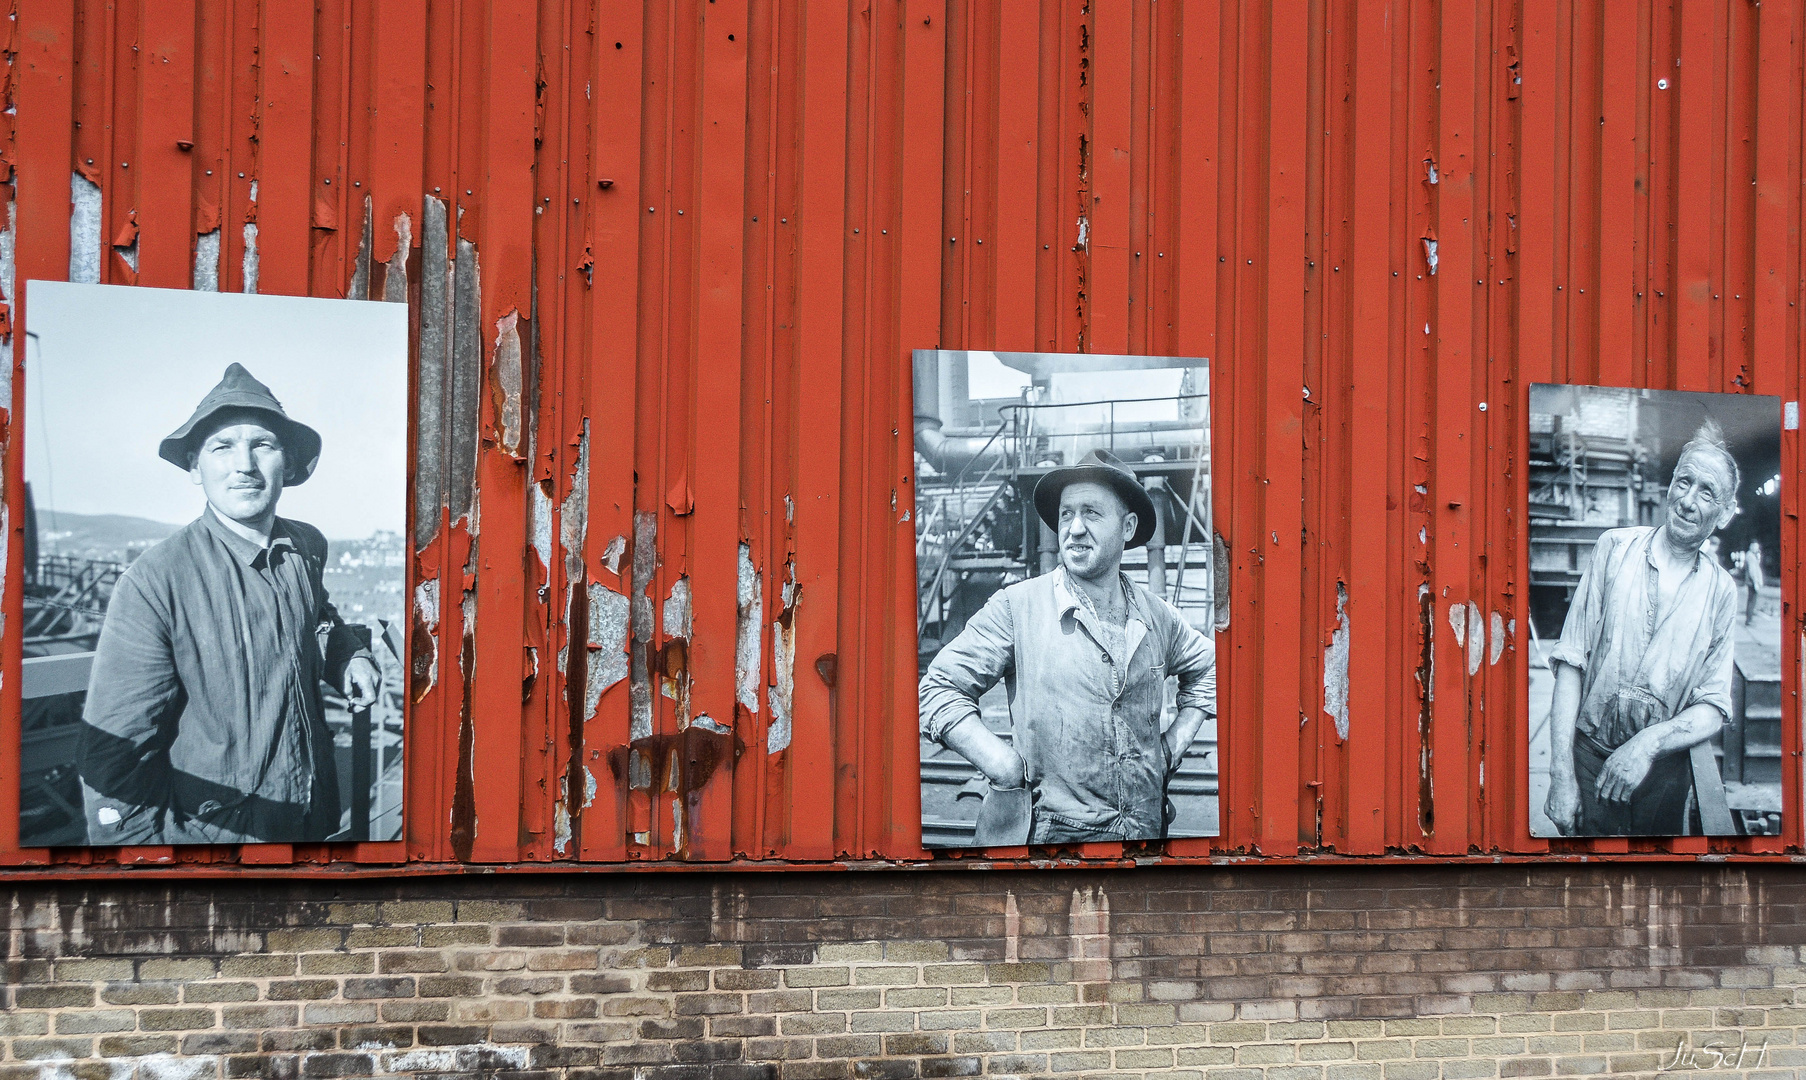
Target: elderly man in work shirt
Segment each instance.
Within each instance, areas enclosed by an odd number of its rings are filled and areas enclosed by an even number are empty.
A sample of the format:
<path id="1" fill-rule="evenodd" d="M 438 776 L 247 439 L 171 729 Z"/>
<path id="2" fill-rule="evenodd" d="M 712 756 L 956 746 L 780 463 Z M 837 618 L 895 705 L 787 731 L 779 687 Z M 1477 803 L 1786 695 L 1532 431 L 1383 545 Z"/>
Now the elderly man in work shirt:
<path id="1" fill-rule="evenodd" d="M 80 767 L 92 844 L 156 844 L 323 840 L 339 830 L 340 813 L 332 737 L 324 721 L 321 678 L 341 684 L 353 708 L 368 707 L 379 690 L 379 674 L 364 641 L 338 619 L 322 584 L 327 542 L 313 526 L 275 516 L 282 491 L 308 480 L 318 460 L 322 440 L 314 430 L 289 418 L 269 390 L 235 362 L 187 421 L 160 444 L 160 457 L 189 472 L 209 504 L 197 520 L 147 551 L 117 580 L 97 647 L 85 707 Z"/>
<path id="2" fill-rule="evenodd" d="M 1737 512 L 1740 469 L 1710 420 L 1683 448 L 1668 489 L 1664 524 L 1604 532 L 1579 583 L 1551 661 L 1555 682 L 1550 717 L 1550 787 L 1545 810 L 1552 824 L 1566 836 L 1677 835 L 1685 831 L 1690 787 L 1689 748 L 1711 737 L 1730 714 L 1737 587 L 1728 572 L 1701 549 Z"/>
<path id="3" fill-rule="evenodd" d="M 982 846 L 1146 839 L 1166 836 L 1166 787 L 1201 726 L 1215 711 L 1214 643 L 1187 623 L 1172 605 L 1130 581 L 1119 567 L 1124 549 L 1145 544 L 1156 526 L 1153 503 L 1127 466 L 1106 452 L 1094 451 L 1074 466 L 1053 470 L 1040 479 L 1033 496 L 1038 515 L 1059 534 L 1060 568 L 1000 590 L 937 655 L 919 684 L 922 732 L 965 757 L 984 773 L 993 789 L 980 816 L 977 842 Z M 1014 740 L 1006 742 L 982 723 L 978 700 L 1002 678 L 1008 686 Z M 1178 717 L 1166 731 L 1161 728 L 1166 676 L 1179 678 Z"/>

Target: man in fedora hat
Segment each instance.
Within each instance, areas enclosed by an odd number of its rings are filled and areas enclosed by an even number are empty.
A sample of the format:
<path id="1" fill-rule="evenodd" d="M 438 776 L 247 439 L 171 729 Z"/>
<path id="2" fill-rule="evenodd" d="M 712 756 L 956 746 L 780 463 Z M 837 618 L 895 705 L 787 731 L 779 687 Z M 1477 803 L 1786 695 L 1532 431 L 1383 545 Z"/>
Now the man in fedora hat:
<path id="1" fill-rule="evenodd" d="M 1167 835 L 1166 788 L 1202 723 L 1215 712 L 1214 645 L 1170 604 L 1130 581 L 1120 568 L 1123 551 L 1147 543 L 1157 523 L 1153 503 L 1127 465 L 1105 451 L 1091 451 L 1076 465 L 1052 470 L 1039 480 L 1033 498 L 1038 515 L 1058 534 L 1060 567 L 999 591 L 936 656 L 919 684 L 922 732 L 973 762 L 993 786 L 981 813 L 977 841 L 982 846 L 1149 839 Z M 1008 687 L 1013 736 L 1008 742 L 984 726 L 978 702 L 1001 678 Z M 1165 680 L 1178 677 L 1177 719 L 1162 731 Z"/>
<path id="2" fill-rule="evenodd" d="M 275 516 L 281 493 L 308 480 L 319 458 L 321 439 L 313 429 L 290 418 L 267 388 L 234 362 L 188 420 L 160 444 L 159 456 L 189 473 L 208 501 L 199 518 L 139 557 L 116 582 L 96 650 L 85 707 L 79 763 L 91 844 L 153 844 L 323 840 L 340 829 L 332 735 L 324 722 L 321 679 L 342 685 L 352 707 L 368 707 L 379 690 L 379 675 L 365 640 L 340 620 L 323 586 L 327 541 L 313 526 Z"/>

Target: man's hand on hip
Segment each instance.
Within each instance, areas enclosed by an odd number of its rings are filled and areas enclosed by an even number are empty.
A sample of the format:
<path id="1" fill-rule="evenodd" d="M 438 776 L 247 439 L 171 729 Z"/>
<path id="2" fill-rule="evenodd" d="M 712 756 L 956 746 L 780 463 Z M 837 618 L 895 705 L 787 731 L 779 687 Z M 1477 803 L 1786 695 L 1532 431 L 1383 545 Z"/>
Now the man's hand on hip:
<path id="1" fill-rule="evenodd" d="M 352 709 L 368 709 L 374 704 L 380 692 L 381 676 L 374 662 L 361 656 L 353 659 L 346 666 L 341 687 Z"/>

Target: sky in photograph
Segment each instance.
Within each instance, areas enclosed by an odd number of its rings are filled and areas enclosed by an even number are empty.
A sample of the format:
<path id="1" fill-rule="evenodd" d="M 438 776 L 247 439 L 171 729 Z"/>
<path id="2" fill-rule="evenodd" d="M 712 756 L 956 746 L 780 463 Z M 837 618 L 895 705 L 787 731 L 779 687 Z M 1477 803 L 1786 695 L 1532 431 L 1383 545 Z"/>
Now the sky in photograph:
<path id="1" fill-rule="evenodd" d="M 324 440 L 318 469 L 304 485 L 284 491 L 277 513 L 313 524 L 331 539 L 360 540 L 379 530 L 403 531 L 406 518 L 407 376 L 407 309 L 395 304 L 31 281 L 27 286 L 30 332 L 26 356 L 26 472 L 39 513 L 120 514 L 180 525 L 196 518 L 206 501 L 188 474 L 157 457 L 159 442 L 185 422 L 232 361 L 242 364 L 277 396 L 290 417 L 314 427 Z"/>

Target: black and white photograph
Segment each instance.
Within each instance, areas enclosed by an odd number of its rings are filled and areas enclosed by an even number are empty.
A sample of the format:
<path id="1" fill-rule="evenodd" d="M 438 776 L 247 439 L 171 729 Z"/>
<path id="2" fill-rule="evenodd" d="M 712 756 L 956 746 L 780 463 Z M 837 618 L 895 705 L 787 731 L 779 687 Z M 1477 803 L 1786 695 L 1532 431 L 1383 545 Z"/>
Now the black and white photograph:
<path id="1" fill-rule="evenodd" d="M 1780 537 L 1781 409 L 1778 397 L 1535 383 L 1530 390 L 1528 504 L 1530 572 L 1529 746 L 1530 828 L 1537 837 L 1776 835 L 1782 828 Z"/>
<path id="2" fill-rule="evenodd" d="M 24 639 L 20 835 L 25 847 L 391 840 L 401 836 L 408 418 L 406 305 L 31 281 L 25 361 L 25 466 Z"/>
<path id="3" fill-rule="evenodd" d="M 924 847 L 968 849 L 1215 836 L 1219 822 L 1215 632 L 1227 613 L 1218 611 L 1210 493 L 1209 369 L 1206 359 L 1110 355 L 916 350 L 913 373 L 921 794 Z"/>

